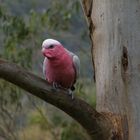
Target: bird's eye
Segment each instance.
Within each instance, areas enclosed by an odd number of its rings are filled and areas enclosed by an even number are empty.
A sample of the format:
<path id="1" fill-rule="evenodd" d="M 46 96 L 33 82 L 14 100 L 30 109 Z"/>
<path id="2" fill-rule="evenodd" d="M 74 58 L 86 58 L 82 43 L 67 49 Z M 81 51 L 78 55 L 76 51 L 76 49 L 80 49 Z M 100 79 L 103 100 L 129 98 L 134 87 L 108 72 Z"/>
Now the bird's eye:
<path id="1" fill-rule="evenodd" d="M 53 46 L 55 45 L 51 45 L 47 48 L 51 48 L 50 49 L 55 47 Z"/>

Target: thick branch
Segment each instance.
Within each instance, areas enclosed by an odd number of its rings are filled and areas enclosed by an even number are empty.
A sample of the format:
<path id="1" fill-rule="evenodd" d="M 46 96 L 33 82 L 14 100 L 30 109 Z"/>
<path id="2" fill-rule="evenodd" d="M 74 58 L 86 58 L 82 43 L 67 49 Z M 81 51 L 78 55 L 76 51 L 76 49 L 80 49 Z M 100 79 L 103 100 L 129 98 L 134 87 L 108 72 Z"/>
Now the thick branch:
<path id="1" fill-rule="evenodd" d="M 92 108 L 91 106 L 84 101 L 75 97 L 72 101 L 70 96 L 67 95 L 66 91 L 61 90 L 57 91 L 53 90 L 51 85 L 48 84 L 46 80 L 44 80 L 33 74 L 16 65 L 17 64 L 10 63 L 4 60 L 0 60 L 0 78 L 2 78 L 12 83 L 29 92 L 34 95 L 51 104 L 59 108 L 68 114 L 73 118 L 79 122 L 87 131 L 92 138 L 96 139 L 100 139 L 104 140 L 105 139 L 109 136 L 111 125 L 110 121 L 105 117 Z"/>

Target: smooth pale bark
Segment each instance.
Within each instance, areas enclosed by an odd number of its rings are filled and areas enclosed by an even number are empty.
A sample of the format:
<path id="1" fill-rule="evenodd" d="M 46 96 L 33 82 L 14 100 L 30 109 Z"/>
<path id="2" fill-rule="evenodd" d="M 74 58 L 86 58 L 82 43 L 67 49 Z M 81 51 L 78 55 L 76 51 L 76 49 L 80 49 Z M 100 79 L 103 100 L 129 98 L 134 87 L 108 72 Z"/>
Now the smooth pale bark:
<path id="1" fill-rule="evenodd" d="M 90 35 L 93 42 L 92 51 L 94 63 L 96 84 L 97 96 L 97 109 L 99 112 L 103 112 L 107 114 L 110 113 L 115 115 L 120 116 L 121 131 L 121 135 L 123 140 L 140 140 L 140 1 L 138 0 L 83 0 L 83 8 L 89 25 Z"/>

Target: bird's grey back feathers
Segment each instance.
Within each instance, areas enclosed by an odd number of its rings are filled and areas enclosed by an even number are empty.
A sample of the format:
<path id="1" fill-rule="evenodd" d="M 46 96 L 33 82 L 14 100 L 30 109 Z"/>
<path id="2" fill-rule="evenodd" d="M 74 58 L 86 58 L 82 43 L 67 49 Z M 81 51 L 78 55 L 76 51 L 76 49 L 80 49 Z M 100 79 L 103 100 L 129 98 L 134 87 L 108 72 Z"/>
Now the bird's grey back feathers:
<path id="1" fill-rule="evenodd" d="M 76 72 L 76 79 L 79 77 L 80 73 L 80 62 L 79 57 L 72 52 L 70 52 L 70 51 L 66 49 L 66 50 L 68 53 L 72 58 L 73 62 Z"/>

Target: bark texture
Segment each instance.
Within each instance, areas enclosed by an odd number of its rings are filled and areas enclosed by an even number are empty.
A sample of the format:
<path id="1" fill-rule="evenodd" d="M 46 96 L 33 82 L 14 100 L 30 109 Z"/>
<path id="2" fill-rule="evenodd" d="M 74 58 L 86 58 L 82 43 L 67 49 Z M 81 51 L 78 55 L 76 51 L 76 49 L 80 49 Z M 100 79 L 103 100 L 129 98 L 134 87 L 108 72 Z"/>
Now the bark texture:
<path id="1" fill-rule="evenodd" d="M 84 101 L 75 97 L 74 99 L 67 95 L 67 92 L 63 90 L 59 90 L 55 91 L 54 90 L 47 82 L 48 81 L 44 80 L 33 74 L 16 65 L 17 64 L 10 63 L 1 59 L 0 60 L 0 78 L 2 78 L 12 83 L 29 92 L 34 95 L 51 104 L 59 108 L 68 114 L 81 124 L 87 131 L 91 138 L 91 139 L 95 140 L 97 139 L 106 140 L 110 135 L 114 135 L 115 129 L 113 126 L 113 124 L 110 120 L 110 118 L 104 115 L 99 113 L 88 104 Z"/>
<path id="2" fill-rule="evenodd" d="M 138 0 L 86 0 L 82 0 L 83 8 L 89 25 L 90 35 L 93 43 L 92 50 L 94 65 L 96 83 L 97 99 L 97 110 L 106 114 L 112 114 L 120 117 L 120 131 L 121 139 L 126 140 L 140 140 L 140 1 Z"/>

